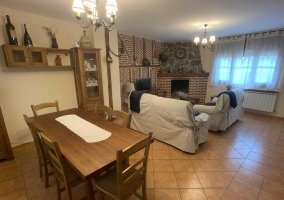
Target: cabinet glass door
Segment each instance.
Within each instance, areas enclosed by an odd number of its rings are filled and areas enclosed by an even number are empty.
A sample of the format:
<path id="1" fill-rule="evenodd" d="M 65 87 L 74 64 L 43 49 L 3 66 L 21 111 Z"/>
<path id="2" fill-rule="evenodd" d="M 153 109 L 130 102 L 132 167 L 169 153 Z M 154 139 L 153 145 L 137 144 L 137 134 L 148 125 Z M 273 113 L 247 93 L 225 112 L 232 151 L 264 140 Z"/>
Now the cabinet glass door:
<path id="1" fill-rule="evenodd" d="M 98 76 L 97 67 L 97 63 L 96 54 L 92 53 L 84 53 L 84 59 L 85 75 L 86 79 L 87 95 L 88 98 L 97 97 L 100 95 L 99 86 Z"/>
<path id="2" fill-rule="evenodd" d="M 27 66 L 30 65 L 30 61 L 29 63 L 27 48 L 26 47 L 14 46 L 13 47 L 9 47 L 7 48 L 8 52 L 8 55 L 10 59 L 11 65 Z"/>
<path id="3" fill-rule="evenodd" d="M 46 57 L 44 55 L 46 54 L 44 49 L 38 48 L 33 48 L 29 49 L 29 56 L 31 63 L 35 66 L 46 66 L 47 64 Z"/>

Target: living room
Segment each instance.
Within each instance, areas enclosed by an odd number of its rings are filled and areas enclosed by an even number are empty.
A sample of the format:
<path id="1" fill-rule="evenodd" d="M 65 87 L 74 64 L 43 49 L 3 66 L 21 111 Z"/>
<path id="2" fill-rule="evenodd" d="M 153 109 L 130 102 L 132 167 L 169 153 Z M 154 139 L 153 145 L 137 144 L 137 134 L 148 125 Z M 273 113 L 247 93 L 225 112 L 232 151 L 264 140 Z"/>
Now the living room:
<path id="1" fill-rule="evenodd" d="M 252 3 L 248 6 L 245 2 L 233 4 L 234 10 L 244 10 L 249 11 L 256 6 L 257 13 L 253 17 L 247 13 L 237 20 L 232 17 L 221 16 L 221 11 L 214 11 L 212 5 L 206 7 L 206 2 L 194 6 L 196 10 L 190 10 L 184 17 L 181 12 L 173 12 L 170 17 L 177 15 L 176 19 L 168 20 L 162 17 L 156 18 L 145 17 L 134 20 L 137 25 L 137 31 L 133 25 L 129 25 L 128 21 L 134 19 L 135 12 L 139 17 L 142 11 L 152 13 L 156 11 L 155 16 L 162 16 L 175 6 L 175 10 L 192 7 L 188 4 L 196 4 L 196 2 L 182 2 L 179 6 L 172 2 L 167 2 L 168 7 L 164 7 L 165 1 L 159 6 L 150 1 L 140 2 L 132 6 L 128 14 L 133 16 L 132 19 L 121 20 L 126 19 L 127 3 L 117 0 L 119 9 L 116 22 L 109 34 L 109 45 L 115 54 L 119 54 L 119 34 L 140 38 L 162 43 L 193 42 L 195 36 L 189 36 L 189 32 L 193 32 L 198 36 L 203 36 L 204 24 L 208 22 L 207 34 L 221 38 L 283 29 L 284 25 L 280 20 L 276 20 L 275 25 L 264 20 L 267 16 L 262 15 L 266 6 L 272 11 L 271 15 L 274 19 L 280 19 L 281 14 L 272 9 L 278 8 L 283 10 L 283 1 L 271 3 L 265 1 Z M 23 118 L 23 114 L 34 116 L 29 105 L 58 100 L 61 110 L 78 107 L 75 81 L 73 68 L 22 68 L 6 67 L 3 50 L 0 54 L 0 63 L 1 69 L 0 76 L 1 88 L 0 103 L 12 147 L 32 141 L 30 132 Z M 11 1 L 9 5 L 8 1 L 0 1 L 0 11 L 2 18 L 0 25 L 2 26 L 0 40 L 1 45 L 9 43 L 6 31 L 4 27 L 7 22 L 5 16 L 9 15 L 16 30 L 19 46 L 23 45 L 23 37 L 24 33 L 23 24 L 27 25 L 28 31 L 33 41 L 34 47 L 51 48 L 50 36 L 41 26 L 49 27 L 57 31 L 56 36 L 59 49 L 67 49 L 74 48 L 83 34 L 84 29 L 79 26 L 76 19 L 76 13 L 72 12 L 72 0 L 67 2 L 42 1 L 42 5 L 36 8 L 28 5 L 34 1 L 23 2 Z M 101 61 L 102 81 L 104 104 L 108 106 L 112 101 L 113 109 L 121 110 L 125 97 L 121 98 L 123 86 L 121 82 L 119 58 L 110 53 L 113 62 L 107 63 L 105 32 L 103 26 L 95 32 L 92 26 L 85 29 L 93 47 L 101 49 Z M 245 119 L 258 125 L 275 121 L 277 126 L 283 126 L 279 134 L 283 145 L 284 92 L 283 88 L 277 95 L 274 112 L 269 113 L 254 111 L 248 114 Z M 211 74 L 212 51 L 208 49 L 200 47 L 200 58 L 204 72 Z M 195 187 L 197 194 L 209 200 L 210 192 L 216 192 L 222 196 L 225 192 L 224 187 L 211 187 L 207 188 L 201 187 L 199 182 L 199 187 Z M 204 102 L 211 102 L 211 97 L 225 91 L 227 87 L 217 87 L 211 86 L 208 81 Z M 224 133 L 213 133 L 208 138 L 208 144 L 220 144 Z M 192 24 L 194 20 L 201 23 L 190 26 L 186 31 L 187 22 L 178 23 L 180 19 L 191 18 L 191 14 L 199 16 L 188 23 Z M 156 200 L 166 187 L 156 187 L 150 184 L 150 193 L 156 194 Z M 283 193 L 273 194 L 272 190 L 263 190 L 262 197 L 274 195 L 278 198 L 283 198 Z M 171 147 L 157 142 L 155 148 L 160 150 L 164 148 L 170 152 Z M 194 180 L 203 180 L 206 172 L 212 170 L 207 168 L 201 176 L 192 176 Z M 153 25 L 153 29 L 143 28 L 142 23 L 150 24 L 154 21 L 158 21 Z M 248 123 L 242 122 L 236 124 L 237 128 L 243 126 L 243 130 L 248 127 Z M 241 148 L 245 156 L 249 155 L 251 148 Z M 251 21 L 248 29 L 240 31 L 244 26 L 245 21 Z M 180 194 L 176 186 L 167 188 L 174 193 Z M 214 6 L 230 10 L 225 3 Z M 171 40 L 167 40 L 168 29 L 174 36 Z M 63 9 L 72 14 L 60 15 Z M 232 163 L 237 162 L 239 158 L 229 158 Z M 165 162 L 164 166 L 175 166 L 174 161 L 170 164 Z M 253 20 L 260 21 L 261 25 L 254 25 Z M 52 5 L 52 10 L 44 10 L 48 5 Z M 158 25 L 163 21 L 167 21 L 166 26 Z M 162 30 L 165 34 L 155 33 L 158 29 Z M 178 32 L 187 32 L 182 36 L 178 37 Z M 260 198 L 261 189 L 254 199 Z M 196 166 L 199 164 L 191 162 L 190 166 Z M 237 190 L 231 188 L 230 192 L 234 191 L 233 197 Z M 111 82 L 111 96 L 108 88 Z M 275 182 L 283 184 L 283 179 Z M 123 26 L 131 28 L 123 30 Z M 228 133 L 236 132 L 236 128 Z M 158 162 L 153 160 L 152 166 Z M 202 150 L 202 155 L 208 158 Z M 39 194 L 40 198 L 44 199 L 43 195 Z M 152 68 L 159 69 L 159 65 Z M 105 1 L 100 3 L 105 6 Z M 180 154 L 172 150 L 176 155 Z M 112 76 L 110 81 L 109 72 Z M 243 163 L 245 158 L 241 157 Z M 169 196 L 163 199 L 170 199 Z M 120 31 L 115 27 L 120 27 Z M 24 148 L 16 152 L 21 152 Z M 194 190 L 194 186 L 189 188 Z M 178 27 L 182 30 L 177 31 Z M 139 68 L 148 68 L 143 66 Z M 270 117 L 275 116 L 280 118 Z"/>

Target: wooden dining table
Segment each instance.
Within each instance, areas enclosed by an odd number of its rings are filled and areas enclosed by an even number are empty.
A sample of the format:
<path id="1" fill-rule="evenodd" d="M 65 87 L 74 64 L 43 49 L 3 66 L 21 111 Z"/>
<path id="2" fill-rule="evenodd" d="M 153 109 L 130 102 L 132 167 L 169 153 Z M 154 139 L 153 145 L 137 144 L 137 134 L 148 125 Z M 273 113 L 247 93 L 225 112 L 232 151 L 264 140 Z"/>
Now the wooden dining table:
<path id="1" fill-rule="evenodd" d="M 52 140 L 57 142 L 63 155 L 71 166 L 85 181 L 87 199 L 94 199 L 94 193 L 91 179 L 95 177 L 98 173 L 107 166 L 114 164 L 116 160 L 116 152 L 126 148 L 145 138 L 146 135 L 112 122 L 100 117 L 96 116 L 91 112 L 86 112 L 80 109 L 75 108 L 32 117 L 29 118 L 38 130 L 42 130 L 44 134 Z M 81 137 L 74 133 L 65 126 L 56 120 L 59 116 L 74 114 L 91 123 L 111 133 L 111 136 L 105 140 L 99 142 L 89 143 L 85 142 Z"/>

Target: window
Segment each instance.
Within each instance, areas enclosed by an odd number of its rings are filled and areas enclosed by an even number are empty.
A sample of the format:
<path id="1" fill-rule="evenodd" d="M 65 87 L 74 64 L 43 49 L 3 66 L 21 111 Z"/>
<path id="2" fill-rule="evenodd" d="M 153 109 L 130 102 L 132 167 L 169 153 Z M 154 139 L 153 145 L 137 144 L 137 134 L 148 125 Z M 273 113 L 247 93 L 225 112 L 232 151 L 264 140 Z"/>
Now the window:
<path id="1" fill-rule="evenodd" d="M 282 58 L 284 58 L 284 36 L 275 36 L 273 37 L 268 37 L 253 39 L 248 39 L 246 45 L 246 50 L 244 53 L 244 41 L 233 41 L 221 43 L 217 43 L 214 48 L 212 67 L 211 82 L 213 86 L 225 86 L 231 84 L 232 86 L 252 89 L 271 90 L 280 91 L 283 83 L 284 69 Z"/>

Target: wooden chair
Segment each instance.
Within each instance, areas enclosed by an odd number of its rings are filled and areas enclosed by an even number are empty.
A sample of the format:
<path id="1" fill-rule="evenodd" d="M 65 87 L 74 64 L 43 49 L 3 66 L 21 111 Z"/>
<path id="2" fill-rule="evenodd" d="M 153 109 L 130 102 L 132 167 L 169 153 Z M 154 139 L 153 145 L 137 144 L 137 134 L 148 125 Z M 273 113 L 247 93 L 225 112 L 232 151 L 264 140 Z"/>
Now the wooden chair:
<path id="1" fill-rule="evenodd" d="M 53 175 L 54 174 L 53 172 L 49 172 L 48 168 L 48 164 L 51 164 L 48 154 L 45 149 L 42 142 L 38 132 L 36 128 L 33 123 L 30 122 L 27 116 L 28 115 L 23 115 L 26 122 L 29 128 L 33 138 L 36 148 L 38 157 L 39 167 L 40 177 L 44 176 L 43 175 L 43 171 L 44 171 L 45 187 L 47 188 L 49 185 L 49 176 Z"/>
<path id="2" fill-rule="evenodd" d="M 111 113 L 112 109 L 113 108 L 102 105 L 96 105 L 95 108 L 95 115 L 100 116 L 106 119 L 107 118 L 108 120 L 112 120 L 112 118 Z M 106 118 L 106 114 L 108 115 Z"/>
<path id="3" fill-rule="evenodd" d="M 123 111 L 117 110 L 112 110 L 112 115 L 111 115 L 114 122 L 125 126 L 128 128 L 130 128 L 131 118 L 131 114 L 127 113 Z"/>
<path id="4" fill-rule="evenodd" d="M 57 193 L 57 199 L 61 199 L 61 193 L 66 190 L 67 195 L 67 199 L 70 200 L 72 199 L 72 195 L 71 188 L 72 188 L 84 182 L 84 181 L 74 169 L 66 162 L 64 157 L 61 152 L 57 142 L 53 141 L 51 141 L 47 136 L 46 137 L 42 131 L 40 131 L 41 137 L 43 141 L 47 148 L 54 171 L 56 177 Z M 62 189 L 60 184 L 64 186 Z"/>
<path id="5" fill-rule="evenodd" d="M 102 193 L 103 193 L 110 197 L 114 199 L 122 200 L 127 199 L 134 194 L 141 199 L 146 199 L 146 182 L 147 166 L 149 150 L 150 145 L 152 136 L 152 131 L 148 136 L 148 137 L 127 148 L 124 150 L 117 151 L 117 156 L 116 167 L 100 177 L 95 182 L 96 190 L 97 188 L 98 199 L 102 199 Z M 137 160 L 134 164 L 130 165 L 124 162 L 127 158 L 139 151 L 144 151 L 142 158 Z M 136 192 L 142 185 L 142 196 Z"/>
<path id="6" fill-rule="evenodd" d="M 41 109 L 52 107 L 55 107 L 58 113 L 59 109 L 58 101 L 57 100 L 54 102 L 49 102 L 36 105 L 31 105 L 32 110 L 34 114 L 34 116 L 38 116 L 37 111 Z"/>

